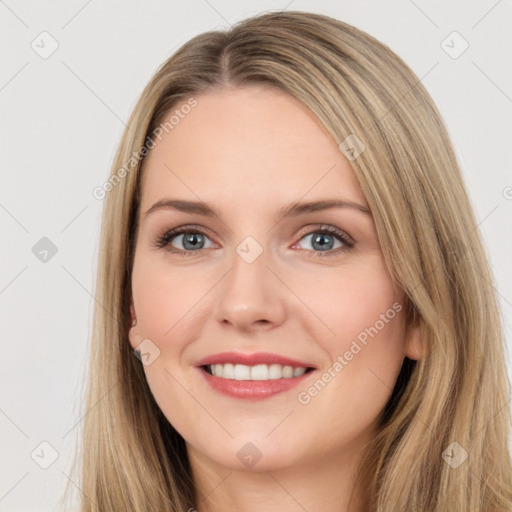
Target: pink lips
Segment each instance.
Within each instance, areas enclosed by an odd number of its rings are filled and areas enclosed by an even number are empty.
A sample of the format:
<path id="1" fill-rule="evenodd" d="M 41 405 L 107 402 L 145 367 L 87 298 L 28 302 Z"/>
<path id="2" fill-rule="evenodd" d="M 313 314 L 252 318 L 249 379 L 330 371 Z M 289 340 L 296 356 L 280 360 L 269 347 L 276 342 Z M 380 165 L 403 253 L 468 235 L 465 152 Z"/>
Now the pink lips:
<path id="1" fill-rule="evenodd" d="M 275 379 L 263 381 L 252 381 L 250 380 L 240 381 L 233 379 L 227 379 L 211 375 L 203 368 L 205 365 L 230 363 L 252 366 L 259 364 L 278 364 L 286 366 L 310 368 L 314 368 L 311 364 L 275 354 L 262 352 L 251 354 L 245 354 L 233 352 L 225 352 L 203 358 L 195 364 L 203 377 L 212 389 L 225 395 L 236 398 L 248 400 L 261 400 L 291 389 L 304 382 L 309 377 L 312 372 L 308 372 L 298 377 Z"/>

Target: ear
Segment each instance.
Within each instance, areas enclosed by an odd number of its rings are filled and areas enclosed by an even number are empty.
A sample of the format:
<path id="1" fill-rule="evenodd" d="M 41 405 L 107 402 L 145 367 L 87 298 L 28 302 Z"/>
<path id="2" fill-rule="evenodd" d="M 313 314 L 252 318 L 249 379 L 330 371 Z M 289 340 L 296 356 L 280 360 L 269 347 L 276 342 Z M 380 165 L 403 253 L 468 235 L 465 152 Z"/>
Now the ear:
<path id="1" fill-rule="evenodd" d="M 140 344 L 140 337 L 136 329 L 137 321 L 133 301 L 132 301 L 130 305 L 131 326 L 129 330 L 129 339 L 131 347 L 134 349 Z"/>
<path id="2" fill-rule="evenodd" d="M 424 345 L 420 329 L 420 325 L 411 325 L 408 330 L 405 348 L 405 356 L 412 360 L 420 360 L 424 355 Z"/>

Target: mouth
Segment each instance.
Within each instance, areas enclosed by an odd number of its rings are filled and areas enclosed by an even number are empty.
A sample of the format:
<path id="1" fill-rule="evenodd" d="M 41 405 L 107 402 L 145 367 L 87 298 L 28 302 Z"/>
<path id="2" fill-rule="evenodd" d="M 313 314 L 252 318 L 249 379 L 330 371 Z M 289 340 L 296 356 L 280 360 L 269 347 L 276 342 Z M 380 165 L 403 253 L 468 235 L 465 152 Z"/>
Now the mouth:
<path id="1" fill-rule="evenodd" d="M 314 367 L 306 367 L 276 364 L 262 364 L 250 365 L 227 363 L 218 363 L 216 364 L 208 364 L 200 366 L 202 370 L 211 376 L 217 377 L 223 379 L 241 381 L 265 381 L 297 378 L 314 370 Z"/>
<path id="2" fill-rule="evenodd" d="M 317 368 L 306 362 L 279 355 L 266 352 L 252 353 L 252 354 L 237 352 L 223 352 L 202 359 L 196 362 L 195 367 L 208 387 L 216 393 L 233 398 L 252 401 L 265 399 L 291 390 L 301 385 L 306 386 L 307 381 L 311 379 L 311 375 L 316 373 Z"/>

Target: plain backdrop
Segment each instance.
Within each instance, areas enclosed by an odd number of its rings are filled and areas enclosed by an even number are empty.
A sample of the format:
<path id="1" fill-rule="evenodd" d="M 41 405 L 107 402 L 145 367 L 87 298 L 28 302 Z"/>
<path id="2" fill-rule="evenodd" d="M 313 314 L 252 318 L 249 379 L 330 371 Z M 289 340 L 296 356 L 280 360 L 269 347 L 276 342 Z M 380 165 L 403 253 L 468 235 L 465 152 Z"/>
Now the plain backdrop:
<path id="1" fill-rule="evenodd" d="M 79 399 L 84 384 L 92 322 L 93 298 L 102 202 L 94 198 L 91 191 L 107 179 L 118 142 L 137 99 L 157 67 L 188 39 L 204 31 L 224 28 L 248 16 L 270 10 L 302 10 L 326 14 L 356 26 L 388 45 L 414 70 L 438 105 L 452 138 L 464 175 L 495 276 L 494 288 L 499 296 L 509 351 L 511 344 L 512 295 L 511 250 L 512 191 L 511 150 L 512 119 L 511 26 L 512 5 L 510 0 L 454 1 L 267 1 L 190 0 L 184 1 L 118 1 L 81 0 L 48 2 L 0 0 L 0 39 L 3 51 L 0 72 L 1 131 L 0 135 L 1 181 L 0 197 L 1 247 L 0 300 L 2 350 L 0 360 L 0 511 L 63 511 L 58 499 L 70 475 L 69 466 L 85 413 Z"/>

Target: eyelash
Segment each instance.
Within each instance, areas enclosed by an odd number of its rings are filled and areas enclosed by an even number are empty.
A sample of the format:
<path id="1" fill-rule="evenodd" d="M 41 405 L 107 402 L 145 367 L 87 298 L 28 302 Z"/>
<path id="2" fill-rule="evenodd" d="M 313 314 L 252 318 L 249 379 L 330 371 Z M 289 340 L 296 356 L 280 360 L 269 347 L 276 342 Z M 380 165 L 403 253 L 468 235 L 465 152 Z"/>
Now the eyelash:
<path id="1" fill-rule="evenodd" d="M 321 227 L 305 233 L 300 237 L 299 241 L 305 237 L 312 234 L 325 234 L 332 235 L 345 245 L 335 250 L 323 251 L 309 251 L 320 257 L 329 257 L 351 249 L 355 244 L 353 240 L 341 230 L 332 226 L 321 226 Z M 171 243 L 172 239 L 182 234 L 200 234 L 209 237 L 202 229 L 192 226 L 182 226 L 182 227 L 171 229 L 158 238 L 154 244 L 157 248 L 162 249 Z M 176 248 L 168 249 L 170 252 L 184 256 L 190 256 L 203 250 L 201 249 L 194 251 L 182 251 Z"/>

